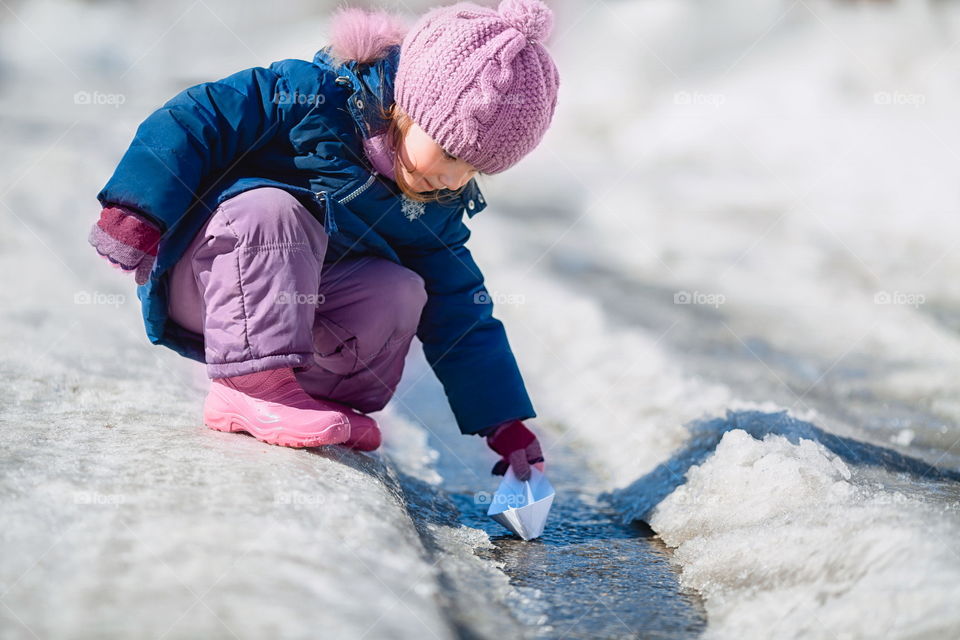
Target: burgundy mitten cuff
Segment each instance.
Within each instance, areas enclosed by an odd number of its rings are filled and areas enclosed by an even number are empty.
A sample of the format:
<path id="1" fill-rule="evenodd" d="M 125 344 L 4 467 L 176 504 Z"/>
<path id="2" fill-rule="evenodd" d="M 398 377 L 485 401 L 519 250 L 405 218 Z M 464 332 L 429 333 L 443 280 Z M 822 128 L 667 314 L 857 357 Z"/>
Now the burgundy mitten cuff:
<path id="1" fill-rule="evenodd" d="M 157 255 L 159 242 L 162 235 L 161 229 L 154 223 L 135 211 L 119 205 L 109 205 L 101 211 L 100 219 L 92 227 L 88 235 L 88 241 L 104 259 L 124 271 L 135 271 L 135 281 L 140 285 L 145 284 L 148 280 Z"/>
<path id="2" fill-rule="evenodd" d="M 519 449 L 524 449 L 536 440 L 536 436 L 519 420 L 511 420 L 511 421 L 501 424 L 493 433 L 487 436 L 487 443 L 490 448 L 503 456 L 507 456 L 512 452 Z"/>
<path id="3" fill-rule="evenodd" d="M 106 206 L 102 211 L 97 226 L 105 233 L 121 244 L 131 247 L 145 254 L 156 256 L 158 242 L 162 231 L 153 223 L 145 217 L 128 208 L 117 205 Z"/>

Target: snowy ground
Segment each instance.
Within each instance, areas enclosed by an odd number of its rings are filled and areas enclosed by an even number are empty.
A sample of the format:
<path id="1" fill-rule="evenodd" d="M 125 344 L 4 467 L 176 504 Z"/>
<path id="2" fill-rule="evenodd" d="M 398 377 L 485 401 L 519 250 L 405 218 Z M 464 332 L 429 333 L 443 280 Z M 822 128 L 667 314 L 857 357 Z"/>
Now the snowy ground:
<path id="1" fill-rule="evenodd" d="M 960 266 L 958 196 L 953 170 L 960 155 L 960 126 L 956 118 L 957 6 L 947 3 L 836 4 L 816 2 L 608 3 L 584 14 L 576 29 L 594 37 L 590 56 L 562 46 L 561 63 L 576 80 L 565 85 L 559 130 L 523 175 L 504 176 L 490 200 L 516 193 L 483 256 L 497 266 L 494 286 L 525 301 L 503 309 L 540 401 L 594 460 L 607 460 L 611 496 L 627 518 L 644 518 L 674 551 L 684 584 L 703 594 L 712 637 L 941 637 L 957 635 L 960 558 L 957 476 L 957 379 L 960 296 L 954 275 Z M 614 61 L 627 58 L 639 67 L 629 75 Z"/>
<path id="2" fill-rule="evenodd" d="M 559 2 L 554 45 L 563 79 L 557 120 L 543 146 L 514 170 L 481 183 L 492 206 L 472 221 L 473 245 L 530 387 L 559 488 L 582 482 L 584 514 L 601 519 L 590 500 L 603 495 L 622 520 L 643 519 L 669 548 L 687 601 L 646 540 L 595 540 L 596 546 L 645 552 L 619 564 L 596 559 L 598 585 L 634 580 L 635 594 L 567 591 L 569 602 L 585 602 L 583 618 L 565 621 L 552 605 L 565 591 L 531 588 L 537 567 L 589 544 L 560 536 L 537 547 L 512 545 L 476 522 L 470 494 L 494 488 L 482 443 L 458 435 L 418 352 L 413 352 L 400 395 L 381 418 L 388 427 L 383 455 L 281 449 L 200 428 L 203 371 L 144 339 L 132 282 L 102 265 L 83 240 L 97 212 L 95 197 L 141 118 L 183 86 L 284 57 L 309 58 L 323 41 L 323 3 L 287 2 L 284 9 L 201 0 L 171 4 L 8 0 L 0 5 L 0 338 L 2 511 L 0 573 L 0 637 L 314 637 L 489 637 L 653 634 L 626 618 L 607 628 L 591 609 L 619 618 L 617 604 L 648 601 L 656 579 L 667 585 L 656 607 L 675 616 L 672 636 L 695 634 L 701 597 L 708 637 L 950 637 L 960 633 L 960 517 L 958 513 L 960 314 L 960 198 L 953 169 L 960 155 L 956 69 L 960 56 L 960 8 L 944 2 L 866 3 L 755 0 Z"/>

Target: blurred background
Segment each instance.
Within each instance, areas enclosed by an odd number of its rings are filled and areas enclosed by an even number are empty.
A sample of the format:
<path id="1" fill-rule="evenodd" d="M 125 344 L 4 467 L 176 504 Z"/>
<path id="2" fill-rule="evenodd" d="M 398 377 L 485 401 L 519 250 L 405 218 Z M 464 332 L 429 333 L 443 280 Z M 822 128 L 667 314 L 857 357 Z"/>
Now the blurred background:
<path id="1" fill-rule="evenodd" d="M 548 44 L 562 76 L 557 115 L 542 145 L 511 171 L 479 181 L 491 206 L 471 223 L 472 245 L 539 412 L 537 424 L 577 482 L 611 498 L 618 518 L 649 522 L 691 604 L 714 636 L 934 637 L 957 634 L 960 558 L 956 479 L 960 474 L 960 182 L 960 4 L 943 0 L 552 0 L 557 22 Z M 504 634 L 495 611 L 456 605 L 474 591 L 525 603 L 509 633 L 533 633 L 543 596 L 516 586 L 473 554 L 490 536 L 456 516 L 427 518 L 450 534 L 439 543 L 407 503 L 416 487 L 441 500 L 479 490 L 490 462 L 459 436 L 418 350 L 411 354 L 403 401 L 387 407 L 386 460 L 319 455 L 309 460 L 201 431 L 198 421 L 206 382 L 202 368 L 146 341 L 132 279 L 110 269 L 85 241 L 100 210 L 96 198 L 143 118 L 185 87 L 284 58 L 309 59 L 324 44 L 332 2 L 0 0 L 0 422 L 8 436 L 2 447 L 2 637 L 299 635 L 326 624 L 348 637 L 457 636 Z M 239 557 L 220 543 L 280 525 L 257 544 L 318 549 L 312 568 L 275 552 L 245 554 L 245 578 L 227 577 L 210 607 L 203 596 Z M 276 600 L 252 622 L 243 612 L 267 586 L 297 603 L 325 603 L 323 611 L 295 617 Z M 343 594 L 344 583 L 392 611 L 372 626 L 362 603 Z M 324 508 L 277 511 L 281 495 L 317 495 Z M 412 20 L 435 2 L 372 3 Z M 331 560 L 318 552 L 344 540 L 363 541 Z M 687 622 L 665 635 L 697 635 L 704 627 Z M 445 551 L 423 556 L 424 535 Z M 666 485 L 643 481 L 672 468 Z M 642 566 L 605 569 L 628 578 Z M 376 549 L 393 548 L 393 566 Z"/>

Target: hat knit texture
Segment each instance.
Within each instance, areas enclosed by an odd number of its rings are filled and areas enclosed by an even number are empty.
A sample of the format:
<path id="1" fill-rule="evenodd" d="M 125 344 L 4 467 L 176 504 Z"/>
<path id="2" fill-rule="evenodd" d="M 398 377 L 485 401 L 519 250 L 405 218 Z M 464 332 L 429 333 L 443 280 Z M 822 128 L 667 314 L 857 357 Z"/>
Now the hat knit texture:
<path id="1" fill-rule="evenodd" d="M 553 12 L 540 0 L 502 0 L 496 9 L 482 7 L 470 2 L 435 8 L 425 13 L 403 38 L 395 84 L 395 101 L 404 112 L 447 152 L 487 174 L 498 173 L 514 165 L 538 145 L 549 126 L 556 108 L 559 74 L 553 61 L 543 44 L 553 28 Z"/>

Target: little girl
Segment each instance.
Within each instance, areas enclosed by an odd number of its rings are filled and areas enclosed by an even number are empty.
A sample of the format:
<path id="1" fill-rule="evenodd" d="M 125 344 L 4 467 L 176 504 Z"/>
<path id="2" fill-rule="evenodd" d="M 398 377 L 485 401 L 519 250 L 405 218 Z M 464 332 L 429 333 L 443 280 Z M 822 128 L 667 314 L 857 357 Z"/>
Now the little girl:
<path id="1" fill-rule="evenodd" d="M 99 253 L 124 270 L 134 270 L 148 339 L 205 364 L 212 384 L 204 406 L 204 424 L 220 431 L 244 431 L 267 443 L 298 447 L 338 444 L 361 450 L 376 450 L 382 439 L 377 423 L 365 414 L 382 409 L 395 391 L 412 338 L 420 338 L 428 362 L 440 380 L 462 433 L 482 435 L 501 458 L 491 472 L 501 476 L 509 466 L 524 480 L 533 463 L 544 469 L 539 441 L 522 421 L 536 416 L 500 320 L 495 319 L 481 273 L 465 245 L 470 233 L 462 220 L 486 208 L 474 175 L 500 173 L 537 147 L 554 116 L 559 76 L 542 42 L 552 30 L 553 14 L 540 0 L 503 0 L 496 10 L 469 3 L 431 9 L 408 31 L 390 14 L 345 8 L 333 19 L 331 45 L 320 50 L 312 62 L 288 59 L 186 89 L 147 118 L 98 198 L 103 209 L 88 238 Z"/>

